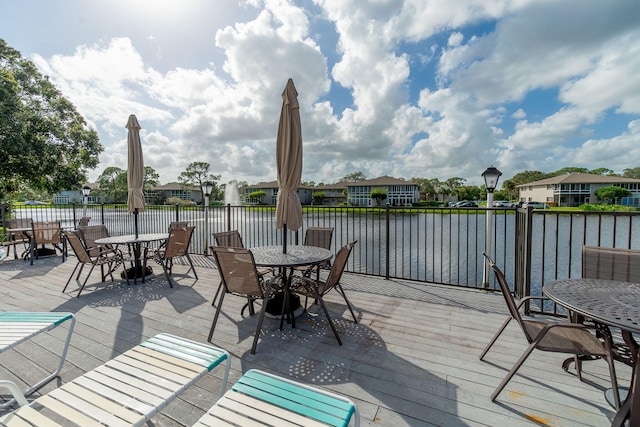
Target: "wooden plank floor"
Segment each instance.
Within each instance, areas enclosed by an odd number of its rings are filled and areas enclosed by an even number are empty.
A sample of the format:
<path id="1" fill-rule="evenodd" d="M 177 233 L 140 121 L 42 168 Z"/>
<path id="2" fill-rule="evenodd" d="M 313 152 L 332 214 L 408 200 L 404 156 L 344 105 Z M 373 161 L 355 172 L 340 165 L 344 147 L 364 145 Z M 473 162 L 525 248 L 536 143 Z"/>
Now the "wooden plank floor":
<path id="1" fill-rule="evenodd" d="M 343 281 L 360 323 L 354 324 L 340 296 L 334 291 L 326 299 L 344 341 L 340 347 L 316 307 L 297 319 L 296 330 L 287 325 L 280 332 L 277 320 L 267 319 L 255 356 L 249 353 L 257 316 L 241 318 L 242 298 L 227 296 L 212 342 L 230 351 L 233 357 L 230 384 L 249 368 L 259 368 L 335 391 L 354 399 L 361 413 L 363 426 L 608 426 L 613 416 L 612 408 L 604 401 L 603 392 L 610 382 L 605 361 L 584 363 L 584 382 L 580 382 L 573 371 L 565 372 L 559 367 L 565 356 L 535 352 L 494 404 L 488 397 L 527 346 L 516 325 L 510 326 L 483 362 L 477 358 L 505 317 L 504 303 L 500 295 L 437 285 L 384 279 L 369 276 L 346 274 Z M 157 276 L 144 285 L 128 286 L 122 282 L 99 284 L 99 273 L 94 272 L 82 296 L 75 299 L 75 285 L 64 295 L 61 291 L 75 264 L 73 256 L 62 264 L 59 257 L 36 260 L 32 267 L 25 261 L 6 258 L 0 262 L 0 311 L 70 311 L 77 315 L 77 324 L 61 379 L 66 382 L 118 355 L 156 333 L 165 332 L 205 342 L 213 315 L 211 301 L 220 278 L 208 259 L 197 259 L 199 280 L 184 275 L 187 267 L 175 266 L 178 286 L 170 289 L 159 267 L 154 267 Z M 29 382 L 57 363 L 53 353 L 59 348 L 65 331 L 53 330 L 0 355 L 0 378 Z M 193 424 L 216 400 L 222 371 L 216 371 L 185 393 L 152 420 L 152 426 L 180 426 Z M 628 384 L 630 370 L 617 364 L 620 384 Z M 56 380 L 45 387 L 43 392 L 56 387 Z"/>

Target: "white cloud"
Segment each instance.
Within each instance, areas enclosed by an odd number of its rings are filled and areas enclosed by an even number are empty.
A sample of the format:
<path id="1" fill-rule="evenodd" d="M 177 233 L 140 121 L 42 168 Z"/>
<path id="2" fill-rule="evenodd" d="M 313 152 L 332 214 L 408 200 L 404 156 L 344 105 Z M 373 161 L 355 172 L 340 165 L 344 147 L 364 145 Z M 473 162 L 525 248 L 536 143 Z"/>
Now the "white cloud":
<path id="1" fill-rule="evenodd" d="M 464 38 L 463 34 L 462 34 L 458 32 L 453 32 L 450 36 L 448 40 L 448 46 L 456 47 L 460 45 L 462 42 Z"/>
<path id="2" fill-rule="evenodd" d="M 191 12 L 188 20 L 175 23 L 207 40 L 197 45 L 176 39 L 171 44 L 158 26 L 87 40 L 70 53 L 36 54 L 33 59 L 98 131 L 105 148 L 96 176 L 107 166 L 125 164 L 126 118 L 134 112 L 141 124 L 146 163 L 160 173 L 162 183 L 172 181 L 193 161 L 209 161 L 213 173 L 223 175 L 223 183 L 233 179 L 255 182 L 275 179 L 275 139 L 282 92 L 288 77 L 292 77 L 299 92 L 304 140 L 304 180 L 329 183 L 358 170 L 370 177 L 388 174 L 400 177 L 465 177 L 473 184 L 487 165 L 496 164 L 507 177 L 525 169 L 551 171 L 580 162 L 602 167 L 602 152 L 613 156 L 614 147 L 634 154 L 640 110 L 640 32 L 637 1 L 621 0 L 613 3 L 539 0 L 476 0 L 453 2 L 446 0 L 388 0 L 372 2 L 353 0 L 314 0 L 312 4 L 286 0 L 246 0 L 240 4 L 225 0 L 226 13 L 209 19 L 209 26 L 197 27 L 208 19 Z M 613 127 L 597 138 L 598 129 L 606 129 L 610 115 L 629 114 L 629 128 L 618 131 Z M 631 156 L 616 156 L 612 169 L 638 166 Z M 191 58 L 192 67 L 173 61 L 178 51 Z M 158 20 L 169 18 L 171 7 L 156 11 Z M 336 34 L 317 34 L 318 28 L 335 29 Z M 209 6 L 195 0 L 189 0 L 206 11 Z M 350 97 L 342 103 L 335 93 Z"/>

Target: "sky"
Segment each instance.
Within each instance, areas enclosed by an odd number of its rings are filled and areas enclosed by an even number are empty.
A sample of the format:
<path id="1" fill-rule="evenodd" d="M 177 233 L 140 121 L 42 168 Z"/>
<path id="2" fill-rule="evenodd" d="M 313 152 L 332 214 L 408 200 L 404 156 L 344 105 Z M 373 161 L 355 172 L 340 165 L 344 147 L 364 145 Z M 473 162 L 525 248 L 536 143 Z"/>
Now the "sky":
<path id="1" fill-rule="evenodd" d="M 387 175 L 402 179 L 463 177 L 468 185 L 482 185 L 481 173 L 491 164 L 503 172 L 503 181 L 525 170 L 551 172 L 565 167 L 608 168 L 621 174 L 625 168 L 640 167 L 640 4 L 634 0 L 193 0 L 0 0 L 0 37 L 39 67 L 97 131 L 104 148 L 98 167 L 88 173 L 91 183 L 110 165 L 126 169 L 127 116 L 134 113 L 140 122 L 145 164 L 160 174 L 160 184 L 173 182 L 191 162 L 207 162 L 223 184 L 234 179 L 252 184 L 276 180 L 275 142 L 284 86 L 291 77 L 299 94 L 303 142 L 303 181 L 329 184 L 357 171 L 370 178 Z"/>

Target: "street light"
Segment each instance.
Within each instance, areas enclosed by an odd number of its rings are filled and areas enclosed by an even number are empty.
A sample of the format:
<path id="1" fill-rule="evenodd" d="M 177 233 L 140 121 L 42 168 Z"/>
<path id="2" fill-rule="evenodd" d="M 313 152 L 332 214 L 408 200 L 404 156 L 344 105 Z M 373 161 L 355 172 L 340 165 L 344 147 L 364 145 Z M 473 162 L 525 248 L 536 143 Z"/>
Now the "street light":
<path id="1" fill-rule="evenodd" d="M 88 199 L 90 195 L 91 189 L 88 185 L 85 184 L 82 188 L 83 202 L 84 207 L 83 212 L 83 217 L 86 217 L 86 212 L 88 203 Z"/>
<path id="2" fill-rule="evenodd" d="M 489 166 L 482 174 L 487 192 L 486 215 L 486 224 L 485 229 L 486 233 L 485 238 L 485 253 L 490 256 L 491 252 L 492 218 L 493 214 L 492 210 L 493 206 L 494 191 L 497 186 L 499 178 L 502 174 L 498 169 L 493 166 Z M 483 283 L 483 288 L 489 288 L 490 269 L 489 262 L 484 258 Z"/>
<path id="3" fill-rule="evenodd" d="M 201 189 L 204 196 L 204 203 L 205 225 L 205 237 L 204 241 L 205 243 L 204 254 L 208 256 L 208 237 L 209 233 L 208 228 L 208 215 L 209 199 L 211 192 L 213 188 L 213 184 L 209 181 L 205 181 L 205 182 L 201 184 Z"/>

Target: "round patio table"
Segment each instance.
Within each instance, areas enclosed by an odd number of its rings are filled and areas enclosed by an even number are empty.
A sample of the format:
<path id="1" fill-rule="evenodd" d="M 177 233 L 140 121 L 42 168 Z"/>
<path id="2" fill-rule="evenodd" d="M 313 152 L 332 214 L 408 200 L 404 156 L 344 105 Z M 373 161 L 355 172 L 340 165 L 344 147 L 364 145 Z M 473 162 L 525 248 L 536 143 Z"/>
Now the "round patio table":
<path id="1" fill-rule="evenodd" d="M 132 248 L 133 254 L 134 267 L 129 270 L 125 269 L 123 278 L 134 279 L 134 284 L 140 277 L 143 284 L 146 276 L 152 274 L 152 269 L 148 267 L 143 271 L 141 259 L 142 254 L 141 247 L 142 244 L 147 244 L 154 241 L 162 241 L 168 239 L 168 233 L 149 233 L 145 234 L 140 234 L 136 237 L 134 234 L 118 236 L 112 236 L 94 240 L 97 245 L 116 245 L 125 244 Z"/>
<path id="2" fill-rule="evenodd" d="M 546 296 L 560 305 L 580 315 L 590 318 L 599 323 L 620 328 L 623 334 L 629 336 L 633 333 L 640 333 L 640 283 L 596 279 L 581 278 L 551 281 L 543 286 L 543 291 Z M 623 426 L 625 420 L 629 418 L 629 425 L 640 425 L 640 372 L 637 368 L 639 349 L 637 345 L 632 350 L 634 354 L 634 362 L 630 388 L 629 392 L 614 419 L 612 426 Z M 626 342 L 636 342 L 632 339 L 625 339 Z"/>
<path id="3" fill-rule="evenodd" d="M 320 264 L 331 259 L 333 255 L 329 250 L 319 247 L 303 245 L 287 245 L 287 253 L 283 253 L 283 245 L 254 247 L 250 248 L 257 266 L 279 268 L 283 279 L 283 284 L 284 312 L 288 317 L 290 313 L 289 304 L 289 292 L 291 280 L 293 274 L 292 269 L 301 266 L 308 266 Z M 290 315 L 292 327 L 295 327 L 295 315 Z M 284 316 L 281 316 L 280 330 L 282 329 Z"/>

